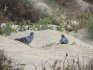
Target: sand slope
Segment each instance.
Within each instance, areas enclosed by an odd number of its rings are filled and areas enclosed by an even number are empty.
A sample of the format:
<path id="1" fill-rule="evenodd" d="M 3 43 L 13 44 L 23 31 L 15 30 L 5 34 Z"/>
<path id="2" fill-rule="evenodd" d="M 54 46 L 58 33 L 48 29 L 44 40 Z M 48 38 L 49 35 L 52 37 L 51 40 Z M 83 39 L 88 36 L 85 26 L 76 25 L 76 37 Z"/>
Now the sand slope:
<path id="1" fill-rule="evenodd" d="M 56 59 L 60 59 L 65 56 L 66 52 L 67 53 L 71 56 L 73 55 L 74 56 L 78 55 L 81 56 L 87 56 L 91 57 L 93 53 L 93 51 L 92 53 L 93 49 L 92 46 L 85 43 L 67 34 L 64 34 L 68 37 L 69 41 L 69 44 L 68 45 L 54 44 L 50 46 L 52 47 L 44 47 L 46 48 L 42 47 L 45 46 L 47 44 L 58 43 L 60 39 L 60 37 L 62 33 L 58 31 L 50 30 L 34 31 L 35 33 L 35 38 L 31 44 L 30 44 L 33 48 L 30 47 L 20 42 L 14 41 L 13 39 L 24 36 L 29 34 L 30 31 L 31 33 L 30 29 L 29 31 L 14 33 L 7 37 L 0 36 L 0 49 L 1 49 L 5 50 L 6 54 L 10 57 L 16 61 L 20 62 L 21 63 L 26 64 L 25 69 L 26 70 L 34 70 L 33 62 L 38 68 L 38 70 L 41 70 L 41 61 L 45 61 L 50 59 L 54 60 Z M 71 45 L 74 41 L 75 43 L 72 45 Z"/>

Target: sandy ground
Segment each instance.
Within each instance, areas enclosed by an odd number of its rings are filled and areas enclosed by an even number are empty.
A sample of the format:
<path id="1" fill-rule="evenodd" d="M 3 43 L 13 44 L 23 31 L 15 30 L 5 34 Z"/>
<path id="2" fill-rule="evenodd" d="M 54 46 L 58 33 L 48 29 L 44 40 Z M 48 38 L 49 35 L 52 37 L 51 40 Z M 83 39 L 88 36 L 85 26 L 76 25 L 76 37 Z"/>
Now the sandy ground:
<path id="1" fill-rule="evenodd" d="M 82 41 L 93 46 L 93 40 L 88 38 L 87 34 L 85 30 L 86 29 L 82 29 L 77 32 L 78 33 L 73 32 L 69 32 L 69 35 L 71 35 L 75 37 L 76 38 L 77 38 Z"/>
<path id="2" fill-rule="evenodd" d="M 34 31 L 35 33 L 35 37 L 32 43 L 30 44 L 33 48 L 30 47 L 20 42 L 13 40 L 16 38 L 22 37 L 27 35 L 31 32 L 33 32 L 29 30 L 29 31 L 20 32 L 16 33 L 12 33 L 10 36 L 6 37 L 0 36 L 0 49 L 1 49 L 5 50 L 6 54 L 11 58 L 13 59 L 17 62 L 19 62 L 23 64 L 26 64 L 25 69 L 26 70 L 35 70 L 34 67 L 34 63 L 37 67 L 37 70 L 42 70 L 41 61 L 43 62 L 49 60 L 51 60 L 51 65 L 53 61 L 57 59 L 61 59 L 65 57 L 65 56 L 67 52 L 69 56 L 87 56 L 92 57 L 93 53 L 93 49 L 91 45 L 85 43 L 75 38 L 74 37 L 64 33 L 69 40 L 69 44 L 67 45 L 55 44 L 58 43 L 59 43 L 60 37 L 62 33 L 58 31 L 50 30 Z M 47 47 L 43 47 L 48 44 L 54 44 L 52 45 Z M 50 70 L 49 68 L 48 70 Z"/>

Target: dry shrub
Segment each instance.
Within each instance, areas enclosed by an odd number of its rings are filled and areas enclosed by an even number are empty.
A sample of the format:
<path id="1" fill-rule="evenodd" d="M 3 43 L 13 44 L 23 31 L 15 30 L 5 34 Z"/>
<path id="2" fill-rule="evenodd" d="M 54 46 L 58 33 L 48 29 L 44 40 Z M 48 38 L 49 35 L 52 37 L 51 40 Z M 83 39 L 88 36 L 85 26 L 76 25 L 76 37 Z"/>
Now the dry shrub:
<path id="1" fill-rule="evenodd" d="M 5 5 L 3 9 L 0 9 L 0 23 L 5 22 L 8 20 L 7 17 L 4 16 L 5 12 L 6 14 L 7 8 Z M 1 4 L 0 6 L 1 8 Z"/>
<path id="2" fill-rule="evenodd" d="M 46 65 L 46 60 L 42 69 L 43 70 L 93 70 L 93 58 L 90 58 L 86 56 L 78 57 L 80 56 L 69 56 L 66 52 L 66 56 L 63 58 L 62 56 L 62 59 L 58 59 L 54 60 L 53 64 L 52 65 L 53 66 L 50 66 L 50 69 L 47 69 L 45 63 Z M 52 64 L 50 63 L 49 63 L 48 59 L 47 62 L 49 65 L 50 65 Z M 52 60 L 51 59 L 51 61 L 52 61 Z"/>
<path id="3" fill-rule="evenodd" d="M 4 15 L 4 16 L 8 16 L 8 18 L 14 21 L 17 21 L 15 20 L 20 21 L 23 19 L 29 19 L 33 21 L 31 22 L 34 22 L 38 20 L 40 16 L 40 11 L 34 7 L 33 8 L 33 4 L 31 2 L 24 0 L 0 0 L 1 7 L 0 8 L 1 9 L 5 8 L 3 7 L 5 6 L 9 7 L 8 8 L 5 14 Z"/>
<path id="4" fill-rule="evenodd" d="M 71 0 L 55 0 L 58 4 L 62 5 L 66 5 L 68 1 L 69 2 Z"/>
<path id="5" fill-rule="evenodd" d="M 25 70 L 23 69 L 24 65 L 25 64 L 20 64 L 16 65 L 15 62 L 12 61 L 12 59 L 8 58 L 3 50 L 0 50 L 0 70 Z M 15 65 L 15 66 L 14 67 L 14 65 Z M 17 66 L 17 67 L 16 68 L 16 66 Z"/>
<path id="6" fill-rule="evenodd" d="M 93 4 L 93 0 L 82 0 L 87 2 L 89 2 L 87 3 Z"/>
<path id="7" fill-rule="evenodd" d="M 77 18 L 80 23 L 81 28 L 86 26 L 90 20 L 92 16 L 93 15 L 89 12 L 85 13 L 84 13 L 78 17 Z"/>

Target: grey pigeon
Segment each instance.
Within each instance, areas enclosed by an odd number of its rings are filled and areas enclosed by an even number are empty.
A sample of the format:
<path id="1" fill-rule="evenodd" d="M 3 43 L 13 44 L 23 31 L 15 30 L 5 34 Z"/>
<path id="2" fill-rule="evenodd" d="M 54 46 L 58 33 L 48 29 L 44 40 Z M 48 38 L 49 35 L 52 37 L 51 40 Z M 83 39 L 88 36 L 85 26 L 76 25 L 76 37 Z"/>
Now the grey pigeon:
<path id="1" fill-rule="evenodd" d="M 15 40 L 19 41 L 27 45 L 29 45 L 29 43 L 31 43 L 34 38 L 34 32 L 31 32 L 29 36 L 24 37 L 20 38 L 16 38 Z"/>
<path id="2" fill-rule="evenodd" d="M 68 39 L 62 34 L 60 41 L 60 44 L 68 44 Z"/>

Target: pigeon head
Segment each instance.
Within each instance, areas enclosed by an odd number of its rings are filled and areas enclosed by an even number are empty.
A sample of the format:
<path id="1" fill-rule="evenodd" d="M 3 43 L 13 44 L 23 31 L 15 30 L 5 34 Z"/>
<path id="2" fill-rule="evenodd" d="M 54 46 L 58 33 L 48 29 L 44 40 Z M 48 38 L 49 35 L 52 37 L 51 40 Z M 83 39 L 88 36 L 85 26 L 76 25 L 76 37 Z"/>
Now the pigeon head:
<path id="1" fill-rule="evenodd" d="M 33 36 L 34 34 L 34 32 L 31 32 L 30 35 Z"/>
<path id="2" fill-rule="evenodd" d="M 64 34 L 62 34 L 61 37 L 64 38 L 65 38 Z"/>

